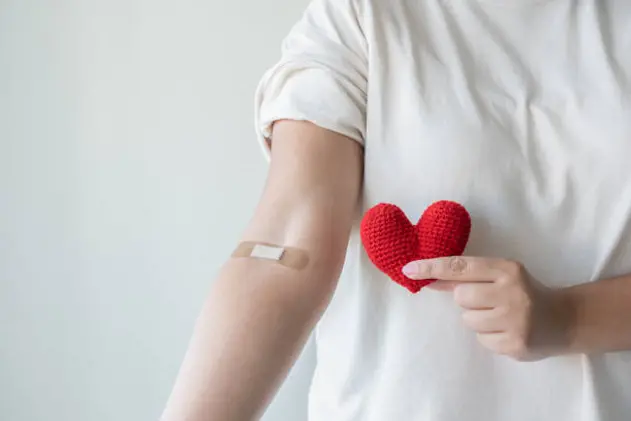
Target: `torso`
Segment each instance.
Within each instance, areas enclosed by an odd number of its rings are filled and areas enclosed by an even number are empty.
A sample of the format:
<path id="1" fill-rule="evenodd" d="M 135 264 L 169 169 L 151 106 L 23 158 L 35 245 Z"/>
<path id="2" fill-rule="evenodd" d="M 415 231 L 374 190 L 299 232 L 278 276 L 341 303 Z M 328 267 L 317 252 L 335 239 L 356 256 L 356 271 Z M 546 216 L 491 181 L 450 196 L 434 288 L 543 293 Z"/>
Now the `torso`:
<path id="1" fill-rule="evenodd" d="M 365 144 L 365 180 L 361 212 L 382 201 L 397 204 L 414 221 L 431 202 L 446 199 L 461 202 L 472 214 L 473 230 L 466 254 L 512 258 L 521 261 L 537 279 L 552 286 L 567 286 L 631 272 L 631 2 L 624 0 L 516 0 L 508 1 L 425 0 L 364 1 L 365 34 L 369 45 L 368 117 Z M 624 421 L 631 415 L 631 353 L 560 357 L 534 363 L 522 363 L 492 354 L 477 344 L 474 334 L 462 326 L 460 312 L 448 295 L 424 290 L 414 296 L 374 268 L 363 251 L 356 228 L 351 239 L 347 264 L 339 288 L 317 331 L 318 365 L 312 389 L 310 412 L 313 420 L 358 421 L 404 420 L 409 421 Z"/>

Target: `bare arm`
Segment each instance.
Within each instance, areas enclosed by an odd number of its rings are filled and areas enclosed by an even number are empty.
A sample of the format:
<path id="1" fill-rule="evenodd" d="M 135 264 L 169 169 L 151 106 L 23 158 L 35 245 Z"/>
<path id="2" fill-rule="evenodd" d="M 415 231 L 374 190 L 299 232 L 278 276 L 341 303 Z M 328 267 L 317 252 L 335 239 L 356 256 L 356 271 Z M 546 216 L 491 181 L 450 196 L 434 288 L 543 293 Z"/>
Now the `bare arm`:
<path id="1" fill-rule="evenodd" d="M 252 220 L 242 239 L 296 247 L 306 251 L 310 259 L 307 268 L 300 270 L 291 269 L 272 262 L 250 259 L 230 259 L 224 266 L 214 284 L 197 323 L 189 348 L 163 416 L 162 421 L 251 421 L 259 417 L 279 387 L 329 301 L 341 270 L 361 182 L 362 152 L 359 143 L 308 123 L 287 121 L 275 124 L 271 166 L 265 190 Z"/>
<path id="2" fill-rule="evenodd" d="M 631 275 L 626 276 L 580 285 L 563 290 L 563 295 L 568 299 L 574 315 L 572 326 L 570 352 L 593 353 L 626 350 L 631 350 Z"/>
<path id="3" fill-rule="evenodd" d="M 631 275 L 582 284 L 566 288 L 554 289 L 546 286 L 532 277 L 521 263 L 499 258 L 467 256 L 457 256 L 411 262 L 402 270 L 413 279 L 441 279 L 428 287 L 436 290 L 453 291 L 454 301 L 463 308 L 463 322 L 474 331 L 482 345 L 499 354 L 507 355 L 522 361 L 532 361 L 559 355 L 580 353 L 591 354 L 631 350 Z"/>

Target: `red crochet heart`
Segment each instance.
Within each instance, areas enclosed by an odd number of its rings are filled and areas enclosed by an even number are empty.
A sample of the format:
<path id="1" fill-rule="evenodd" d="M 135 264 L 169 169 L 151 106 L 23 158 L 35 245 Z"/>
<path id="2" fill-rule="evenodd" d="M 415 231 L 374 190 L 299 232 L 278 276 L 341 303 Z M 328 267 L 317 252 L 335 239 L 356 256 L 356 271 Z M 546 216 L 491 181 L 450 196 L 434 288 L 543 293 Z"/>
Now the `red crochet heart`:
<path id="1" fill-rule="evenodd" d="M 435 280 L 413 280 L 402 274 L 402 267 L 411 261 L 424 259 L 459 255 L 463 253 L 468 241 L 471 228 L 471 218 L 466 209 L 460 204 L 449 201 L 438 201 L 427 208 L 416 225 L 412 225 L 402 210 L 393 204 L 381 203 L 368 210 L 361 221 L 360 234 L 365 249 L 372 263 L 393 280 L 413 293 L 417 293 L 421 289 Z"/>

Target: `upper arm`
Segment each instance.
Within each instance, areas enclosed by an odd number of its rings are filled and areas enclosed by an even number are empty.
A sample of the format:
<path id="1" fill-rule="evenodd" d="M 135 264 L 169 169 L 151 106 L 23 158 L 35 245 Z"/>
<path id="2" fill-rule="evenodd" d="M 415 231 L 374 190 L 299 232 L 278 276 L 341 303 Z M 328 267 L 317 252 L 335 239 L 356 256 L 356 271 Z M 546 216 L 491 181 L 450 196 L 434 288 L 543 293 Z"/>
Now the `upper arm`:
<path id="1" fill-rule="evenodd" d="M 271 166 L 265 191 L 246 236 L 256 240 L 266 240 L 309 247 L 315 253 L 341 255 L 346 246 L 362 179 L 363 147 L 365 143 L 368 75 L 367 44 L 363 34 L 361 0 L 312 0 L 302 18 L 292 29 L 284 41 L 281 60 L 263 76 L 256 95 L 256 127 L 259 139 L 271 157 Z M 267 147 L 271 138 L 271 152 Z"/>
<path id="2" fill-rule="evenodd" d="M 291 121 L 280 121 L 274 125 L 273 134 L 274 139 L 271 151 L 271 165 L 263 194 L 250 225 L 245 234 L 246 239 L 273 242 L 278 244 L 295 246 L 305 249 L 311 254 L 326 258 L 339 259 L 347 243 L 361 187 L 363 155 L 362 147 L 359 143 L 345 136 L 307 122 Z"/>

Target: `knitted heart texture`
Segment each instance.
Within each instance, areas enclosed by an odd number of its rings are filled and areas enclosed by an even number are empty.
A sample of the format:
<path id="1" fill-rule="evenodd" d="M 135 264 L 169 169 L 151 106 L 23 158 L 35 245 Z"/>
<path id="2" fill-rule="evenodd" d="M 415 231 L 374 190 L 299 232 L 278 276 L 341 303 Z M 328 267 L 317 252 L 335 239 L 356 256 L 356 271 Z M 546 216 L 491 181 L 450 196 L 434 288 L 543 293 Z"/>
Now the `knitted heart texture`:
<path id="1" fill-rule="evenodd" d="M 369 209 L 365 214 L 360 225 L 360 236 L 368 256 L 374 265 L 394 281 L 413 293 L 416 293 L 436 280 L 412 280 L 402 273 L 403 266 L 412 261 L 434 258 L 463 255 L 471 230 L 471 217 L 465 208 L 457 202 L 443 200 L 431 204 L 424 212 L 416 225 L 412 224 L 402 210 L 394 204 L 381 203 Z"/>

